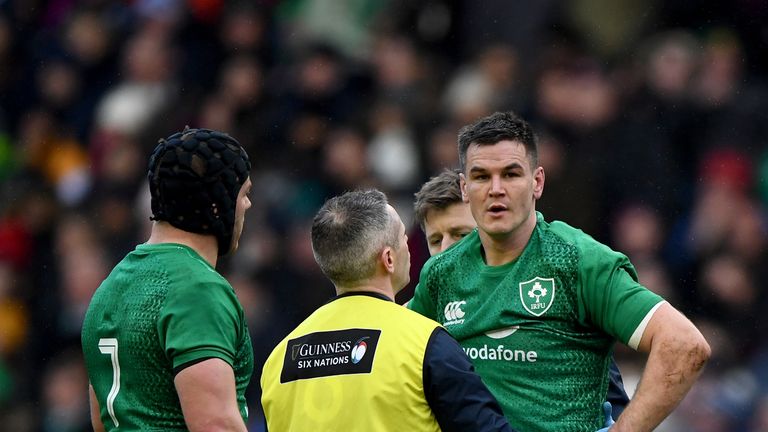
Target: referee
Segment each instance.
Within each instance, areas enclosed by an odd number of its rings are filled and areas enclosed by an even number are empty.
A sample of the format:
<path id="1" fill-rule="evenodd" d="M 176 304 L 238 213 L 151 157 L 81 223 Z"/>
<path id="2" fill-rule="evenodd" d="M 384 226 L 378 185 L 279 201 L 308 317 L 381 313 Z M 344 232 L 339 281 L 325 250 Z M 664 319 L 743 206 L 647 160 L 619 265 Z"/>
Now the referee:
<path id="1" fill-rule="evenodd" d="M 373 190 L 349 192 L 327 201 L 314 218 L 312 229 L 312 247 L 317 262 L 336 287 L 337 297 L 317 310 L 285 338 L 273 351 L 265 364 L 261 378 L 262 402 L 268 428 L 271 432 L 290 431 L 512 431 L 497 402 L 482 382 L 459 345 L 439 324 L 394 303 L 394 297 L 409 281 L 410 257 L 404 225 L 394 208 L 388 204 L 383 192 Z"/>

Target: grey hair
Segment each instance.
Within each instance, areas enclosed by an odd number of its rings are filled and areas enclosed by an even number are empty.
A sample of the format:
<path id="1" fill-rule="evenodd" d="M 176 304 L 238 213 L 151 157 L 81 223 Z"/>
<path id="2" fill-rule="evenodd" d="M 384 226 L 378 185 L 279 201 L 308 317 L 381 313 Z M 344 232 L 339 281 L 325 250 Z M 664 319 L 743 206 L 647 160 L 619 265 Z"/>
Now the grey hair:
<path id="1" fill-rule="evenodd" d="M 397 222 L 387 210 L 388 201 L 385 195 L 377 190 L 365 190 L 348 192 L 330 199 L 323 205 L 314 218 L 311 230 L 312 247 L 314 256 L 324 274 L 337 286 L 350 286 L 374 275 L 377 258 L 383 248 L 389 246 L 396 248 L 400 246 Z"/>

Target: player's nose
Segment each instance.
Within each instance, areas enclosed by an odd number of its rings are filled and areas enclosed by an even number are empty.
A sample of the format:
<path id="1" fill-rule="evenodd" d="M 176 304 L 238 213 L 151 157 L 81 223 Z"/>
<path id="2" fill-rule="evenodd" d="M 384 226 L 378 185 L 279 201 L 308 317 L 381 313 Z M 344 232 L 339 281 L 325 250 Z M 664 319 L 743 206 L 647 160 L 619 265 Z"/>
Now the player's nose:
<path id="1" fill-rule="evenodd" d="M 491 179 L 490 189 L 489 190 L 489 194 L 493 196 L 503 195 L 504 194 L 504 190 L 502 186 L 502 182 L 500 176 L 494 175 Z"/>

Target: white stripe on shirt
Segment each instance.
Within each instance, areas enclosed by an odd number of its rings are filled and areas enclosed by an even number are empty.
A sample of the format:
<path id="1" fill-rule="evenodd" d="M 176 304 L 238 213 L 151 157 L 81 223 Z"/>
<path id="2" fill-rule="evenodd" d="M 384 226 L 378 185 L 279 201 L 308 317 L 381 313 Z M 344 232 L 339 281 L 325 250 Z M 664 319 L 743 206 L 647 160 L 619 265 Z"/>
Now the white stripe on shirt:
<path id="1" fill-rule="evenodd" d="M 627 345 L 632 349 L 637 350 L 645 330 L 652 317 L 654 314 L 662 304 L 666 303 L 666 301 L 662 301 L 657 304 L 649 311 L 641 322 L 637 327 L 629 340 Z"/>

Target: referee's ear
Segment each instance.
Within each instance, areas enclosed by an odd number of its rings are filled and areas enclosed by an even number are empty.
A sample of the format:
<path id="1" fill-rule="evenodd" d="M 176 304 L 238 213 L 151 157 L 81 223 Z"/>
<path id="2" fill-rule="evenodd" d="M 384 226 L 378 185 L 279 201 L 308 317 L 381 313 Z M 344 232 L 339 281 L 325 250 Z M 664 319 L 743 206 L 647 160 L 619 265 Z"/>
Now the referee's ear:
<path id="1" fill-rule="evenodd" d="M 393 274 L 395 271 L 395 263 L 394 250 L 389 246 L 385 246 L 382 250 L 379 256 L 379 261 L 382 265 L 385 270 L 387 274 Z"/>

